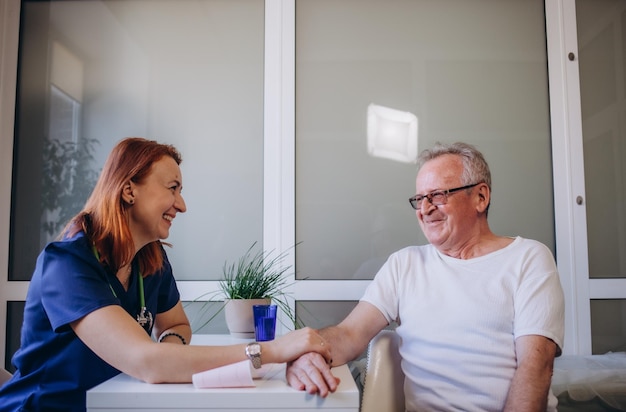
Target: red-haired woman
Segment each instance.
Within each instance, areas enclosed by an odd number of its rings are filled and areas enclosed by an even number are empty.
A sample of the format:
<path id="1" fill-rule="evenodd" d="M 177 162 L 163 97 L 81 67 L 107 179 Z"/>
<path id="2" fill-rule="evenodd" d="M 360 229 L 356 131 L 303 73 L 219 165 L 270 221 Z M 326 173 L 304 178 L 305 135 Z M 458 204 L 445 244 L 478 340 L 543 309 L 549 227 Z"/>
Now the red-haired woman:
<path id="1" fill-rule="evenodd" d="M 48 244 L 38 258 L 26 300 L 20 347 L 12 360 L 17 372 L 0 390 L 0 411 L 85 411 L 86 390 L 122 372 L 148 382 L 191 382 L 192 374 L 247 359 L 246 345 L 219 346 L 189 346 L 191 328 L 182 306 L 170 265 L 162 245 L 177 214 L 187 211 L 182 195 L 181 156 L 175 147 L 140 138 L 128 138 L 119 142 L 108 157 L 98 181 L 83 210 L 69 222 L 59 240 Z M 305 328 L 261 344 L 262 363 L 288 362 L 307 352 L 316 351 L 330 359 L 329 347 L 313 329 Z"/>

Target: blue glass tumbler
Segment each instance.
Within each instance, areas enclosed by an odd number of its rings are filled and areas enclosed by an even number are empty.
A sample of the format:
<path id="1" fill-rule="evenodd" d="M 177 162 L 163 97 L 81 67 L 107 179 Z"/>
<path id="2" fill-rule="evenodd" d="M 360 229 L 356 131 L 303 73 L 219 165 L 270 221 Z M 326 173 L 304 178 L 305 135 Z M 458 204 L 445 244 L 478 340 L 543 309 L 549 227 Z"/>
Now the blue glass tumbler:
<path id="1" fill-rule="evenodd" d="M 277 305 L 253 305 L 254 320 L 255 328 L 255 340 L 259 342 L 264 341 L 269 341 L 275 339 L 275 333 L 277 310 Z"/>

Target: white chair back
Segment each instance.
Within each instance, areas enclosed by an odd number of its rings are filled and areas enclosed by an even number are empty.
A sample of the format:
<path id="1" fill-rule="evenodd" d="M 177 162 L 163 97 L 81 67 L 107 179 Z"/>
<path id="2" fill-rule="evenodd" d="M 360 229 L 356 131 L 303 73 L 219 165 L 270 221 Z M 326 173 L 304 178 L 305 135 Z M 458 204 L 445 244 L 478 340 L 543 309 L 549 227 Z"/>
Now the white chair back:
<path id="1" fill-rule="evenodd" d="M 361 407 L 360 412 L 405 412 L 404 386 L 404 375 L 401 368 L 401 358 L 398 350 L 401 340 L 395 331 L 383 330 L 373 338 L 368 347 L 367 362 Z"/>

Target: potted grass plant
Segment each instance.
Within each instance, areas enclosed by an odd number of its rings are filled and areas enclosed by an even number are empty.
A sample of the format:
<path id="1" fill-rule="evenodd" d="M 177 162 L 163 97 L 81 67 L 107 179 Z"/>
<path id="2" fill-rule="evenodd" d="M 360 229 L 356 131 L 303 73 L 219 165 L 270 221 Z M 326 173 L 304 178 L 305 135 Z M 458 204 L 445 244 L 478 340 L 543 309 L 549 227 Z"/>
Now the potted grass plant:
<path id="1" fill-rule="evenodd" d="M 220 288 L 226 298 L 224 307 L 227 326 L 232 336 L 243 338 L 254 338 L 254 324 L 252 306 L 258 304 L 276 304 L 296 328 L 295 316 L 288 303 L 285 289 L 290 281 L 288 272 L 291 267 L 283 264 L 286 252 L 273 256 L 271 252 L 260 250 L 254 253 L 256 242 L 235 262 L 224 264 L 223 273 L 223 279 L 220 283 Z"/>

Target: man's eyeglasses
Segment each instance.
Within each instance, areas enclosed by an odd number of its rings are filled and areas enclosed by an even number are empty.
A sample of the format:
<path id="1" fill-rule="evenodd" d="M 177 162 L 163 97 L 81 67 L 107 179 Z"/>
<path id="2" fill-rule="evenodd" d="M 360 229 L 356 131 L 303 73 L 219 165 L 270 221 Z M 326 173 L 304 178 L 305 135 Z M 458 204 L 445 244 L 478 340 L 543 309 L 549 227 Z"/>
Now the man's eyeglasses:
<path id="1" fill-rule="evenodd" d="M 442 190 L 434 191 L 424 195 L 416 195 L 408 199 L 412 207 L 416 210 L 421 209 L 423 200 L 426 199 L 433 205 L 436 206 L 447 204 L 448 196 L 449 195 L 462 190 L 471 188 L 479 184 L 479 183 L 472 184 L 456 188 L 446 190 Z"/>

